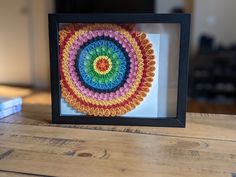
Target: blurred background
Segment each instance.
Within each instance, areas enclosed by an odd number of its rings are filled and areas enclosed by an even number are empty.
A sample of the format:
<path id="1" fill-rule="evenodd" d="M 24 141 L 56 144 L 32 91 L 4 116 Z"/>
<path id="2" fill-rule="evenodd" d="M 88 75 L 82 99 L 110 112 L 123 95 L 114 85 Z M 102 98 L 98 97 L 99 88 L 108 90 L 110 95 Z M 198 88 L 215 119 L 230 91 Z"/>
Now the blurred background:
<path id="1" fill-rule="evenodd" d="M 188 112 L 194 112 L 215 113 L 236 114 L 236 21 L 235 0 L 132 0 L 32 0 L 0 0 L 0 95 L 9 96 L 22 96 L 25 102 L 50 104 L 49 58 L 48 25 L 48 13 L 154 13 L 191 13 L 192 17 L 190 51 L 189 79 L 188 106 Z"/>

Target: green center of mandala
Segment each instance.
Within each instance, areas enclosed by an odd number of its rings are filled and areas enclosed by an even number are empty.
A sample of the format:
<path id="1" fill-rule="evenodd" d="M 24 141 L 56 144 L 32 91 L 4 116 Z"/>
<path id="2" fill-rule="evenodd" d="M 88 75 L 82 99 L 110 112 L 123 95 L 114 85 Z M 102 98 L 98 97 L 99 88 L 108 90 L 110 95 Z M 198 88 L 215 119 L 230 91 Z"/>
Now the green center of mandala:
<path id="1" fill-rule="evenodd" d="M 113 82 L 117 77 L 120 71 L 121 67 L 121 63 L 114 51 L 110 48 L 108 48 L 104 46 L 100 47 L 98 47 L 94 50 L 92 50 L 87 54 L 86 59 L 87 60 L 84 60 L 85 71 L 90 78 L 92 78 L 93 81 L 96 82 L 104 84 L 111 82 Z"/>

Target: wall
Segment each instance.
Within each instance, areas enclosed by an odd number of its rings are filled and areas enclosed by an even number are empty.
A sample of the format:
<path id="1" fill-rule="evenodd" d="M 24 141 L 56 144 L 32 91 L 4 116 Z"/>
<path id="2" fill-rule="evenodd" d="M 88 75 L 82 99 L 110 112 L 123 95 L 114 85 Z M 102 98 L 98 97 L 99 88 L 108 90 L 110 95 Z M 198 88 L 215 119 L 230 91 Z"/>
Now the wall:
<path id="1" fill-rule="evenodd" d="M 176 7 L 185 7 L 185 0 L 156 0 L 156 12 L 159 13 L 170 13 L 171 10 Z"/>
<path id="2" fill-rule="evenodd" d="M 53 13 L 54 9 L 54 1 L 52 0 L 32 0 L 34 1 L 30 1 L 30 6 L 31 12 L 30 17 L 31 37 L 30 35 L 31 43 L 31 47 L 32 51 L 31 52 L 33 76 L 33 86 L 37 88 L 48 88 L 49 86 L 50 71 L 49 46 L 48 22 L 48 13 Z"/>
<path id="3" fill-rule="evenodd" d="M 30 43 L 29 32 L 30 31 L 29 26 L 29 17 L 28 0 L 7 0 L 9 1 L 4 0 L 0 0 L 0 60 L 0 84 L 4 83 L 5 84 L 14 84 L 27 85 L 31 85 L 32 81 L 31 72 Z"/>
<path id="4" fill-rule="evenodd" d="M 236 0 L 195 0 L 194 5 L 193 25 L 192 42 L 193 51 L 196 51 L 198 42 L 198 39 L 201 34 L 209 34 L 215 36 L 216 40 L 217 43 L 221 43 L 225 45 L 229 45 L 236 42 L 236 29 L 235 31 L 236 23 L 236 9 L 235 11 L 236 5 Z"/>
<path id="5" fill-rule="evenodd" d="M 6 84 L 26 86 L 32 86 L 38 88 L 49 88 L 49 57 L 48 24 L 48 13 L 53 12 L 54 0 L 10 0 L 6 1 L 4 0 L 0 0 L 0 72 L 0 84 Z"/>

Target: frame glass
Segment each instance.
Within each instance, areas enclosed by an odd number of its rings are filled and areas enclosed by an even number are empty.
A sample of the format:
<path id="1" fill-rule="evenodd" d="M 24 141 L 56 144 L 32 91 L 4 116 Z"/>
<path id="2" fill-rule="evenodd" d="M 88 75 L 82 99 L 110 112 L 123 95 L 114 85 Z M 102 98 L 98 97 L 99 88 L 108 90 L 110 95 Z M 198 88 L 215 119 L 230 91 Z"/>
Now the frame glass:
<path id="1" fill-rule="evenodd" d="M 159 126 L 185 127 L 187 83 L 188 54 L 190 23 L 190 14 L 184 14 L 96 14 L 91 15 L 85 14 L 49 14 L 50 40 L 52 107 L 52 123 L 106 124 L 117 125 L 136 125 Z"/>

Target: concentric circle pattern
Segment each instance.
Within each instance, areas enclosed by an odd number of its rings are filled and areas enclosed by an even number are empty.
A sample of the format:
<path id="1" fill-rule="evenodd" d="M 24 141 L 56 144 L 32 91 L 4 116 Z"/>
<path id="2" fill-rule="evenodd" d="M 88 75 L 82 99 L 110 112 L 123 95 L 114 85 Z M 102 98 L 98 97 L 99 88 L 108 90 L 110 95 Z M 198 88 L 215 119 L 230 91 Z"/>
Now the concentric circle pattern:
<path id="1" fill-rule="evenodd" d="M 61 29 L 59 33 L 60 41 L 60 73 L 61 79 L 60 81 L 62 96 L 69 106 L 80 112 L 85 113 L 88 115 L 106 117 L 122 115 L 132 110 L 143 101 L 149 90 L 154 77 L 155 65 L 155 58 L 153 52 L 152 45 L 147 38 L 145 33 L 134 30 L 131 25 L 101 24 L 68 24 Z"/>

